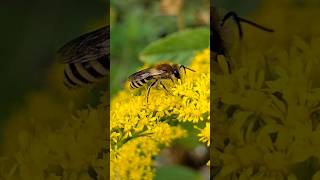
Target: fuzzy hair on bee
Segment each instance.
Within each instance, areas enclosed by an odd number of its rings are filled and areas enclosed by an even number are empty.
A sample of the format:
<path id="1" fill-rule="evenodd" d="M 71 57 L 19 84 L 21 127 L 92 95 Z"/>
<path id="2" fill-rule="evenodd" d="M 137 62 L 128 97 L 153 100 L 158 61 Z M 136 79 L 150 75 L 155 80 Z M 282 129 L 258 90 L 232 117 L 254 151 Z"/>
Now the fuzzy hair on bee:
<path id="1" fill-rule="evenodd" d="M 148 99 L 151 88 L 158 84 L 159 83 L 165 91 L 171 94 L 170 92 L 162 82 L 162 80 L 166 79 L 170 79 L 174 84 L 174 79 L 181 79 L 181 75 L 180 71 L 182 68 L 184 72 L 186 75 L 186 69 L 195 72 L 195 71 L 189 68 L 182 65 L 174 64 L 170 65 L 170 64 L 165 63 L 163 64 L 159 64 L 153 67 L 148 68 L 137 72 L 129 76 L 128 79 L 129 79 L 131 88 L 133 89 L 142 87 L 144 84 L 148 84 L 147 85 L 146 101 L 148 102 Z"/>
<path id="2" fill-rule="evenodd" d="M 242 23 L 245 23 L 261 30 L 268 32 L 275 32 L 271 29 L 263 26 L 238 16 L 236 12 L 230 11 L 228 12 L 223 15 L 221 10 L 218 9 L 214 7 L 210 7 L 211 21 L 210 19 L 211 24 L 210 43 L 211 41 L 210 49 L 214 61 L 217 62 L 218 55 L 221 55 L 225 57 L 227 62 L 229 73 L 231 73 L 231 66 L 230 62 L 231 58 L 229 51 L 231 44 L 228 40 L 229 33 L 225 26 L 225 23 L 230 19 L 234 20 L 236 27 L 237 27 L 239 39 L 242 40 L 243 36 Z"/>
<path id="3" fill-rule="evenodd" d="M 107 76 L 110 68 L 109 52 L 109 41 L 110 37 L 109 26 L 105 26 L 96 30 L 82 35 L 74 39 L 67 43 L 58 50 L 58 54 L 61 62 L 65 63 L 64 76 L 64 85 L 69 88 L 81 87 L 82 86 L 94 83 Z"/>

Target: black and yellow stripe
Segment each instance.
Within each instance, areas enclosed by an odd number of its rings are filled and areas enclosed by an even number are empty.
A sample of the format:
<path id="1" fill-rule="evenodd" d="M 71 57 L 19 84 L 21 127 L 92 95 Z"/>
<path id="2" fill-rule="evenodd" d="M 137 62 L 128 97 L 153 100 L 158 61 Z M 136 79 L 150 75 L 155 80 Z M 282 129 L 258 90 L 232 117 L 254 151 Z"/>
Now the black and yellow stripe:
<path id="1" fill-rule="evenodd" d="M 67 63 L 64 72 L 64 84 L 69 88 L 73 88 L 82 86 L 90 84 L 98 81 L 102 78 L 106 76 L 109 70 L 110 64 L 109 66 L 108 56 L 104 56 L 100 58 L 99 59 L 90 61 L 75 63 Z"/>
<path id="2" fill-rule="evenodd" d="M 78 87 L 90 84 L 96 82 L 101 79 L 107 76 L 109 72 L 110 67 L 109 50 L 109 41 L 110 37 L 109 26 L 105 26 L 96 30 L 82 35 L 70 41 L 63 46 L 58 50 L 59 59 L 61 59 L 61 62 L 65 63 L 64 76 L 64 85 L 70 88 Z"/>
<path id="3" fill-rule="evenodd" d="M 130 87 L 134 89 L 137 88 L 138 88 L 142 86 L 144 86 L 142 85 L 146 83 L 150 80 L 146 79 L 142 79 L 140 80 L 132 80 L 130 83 Z"/>

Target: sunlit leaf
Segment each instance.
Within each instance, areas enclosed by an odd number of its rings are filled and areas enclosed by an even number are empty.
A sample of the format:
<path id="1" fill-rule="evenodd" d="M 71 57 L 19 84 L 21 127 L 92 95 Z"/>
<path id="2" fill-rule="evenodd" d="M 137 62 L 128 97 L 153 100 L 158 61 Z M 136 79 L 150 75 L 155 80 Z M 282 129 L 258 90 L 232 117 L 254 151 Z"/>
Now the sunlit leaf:
<path id="1" fill-rule="evenodd" d="M 144 49 L 140 54 L 140 59 L 144 62 L 149 64 L 153 64 L 158 63 L 162 61 L 170 61 L 175 63 L 187 65 L 190 64 L 192 58 L 195 54 L 197 52 L 208 47 L 209 47 L 209 40 L 210 32 L 208 28 L 198 28 L 194 29 L 189 29 L 179 32 L 174 33 L 166 37 L 153 42 Z"/>

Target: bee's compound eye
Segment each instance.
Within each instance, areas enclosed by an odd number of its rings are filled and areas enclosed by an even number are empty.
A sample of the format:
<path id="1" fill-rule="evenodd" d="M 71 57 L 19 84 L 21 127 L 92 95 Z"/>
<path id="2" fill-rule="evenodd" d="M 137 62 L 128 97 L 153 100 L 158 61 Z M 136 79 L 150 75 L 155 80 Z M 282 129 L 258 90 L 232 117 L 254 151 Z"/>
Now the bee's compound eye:
<path id="1" fill-rule="evenodd" d="M 178 79 L 180 79 L 181 78 L 178 70 L 175 69 L 173 72 L 174 76 Z"/>

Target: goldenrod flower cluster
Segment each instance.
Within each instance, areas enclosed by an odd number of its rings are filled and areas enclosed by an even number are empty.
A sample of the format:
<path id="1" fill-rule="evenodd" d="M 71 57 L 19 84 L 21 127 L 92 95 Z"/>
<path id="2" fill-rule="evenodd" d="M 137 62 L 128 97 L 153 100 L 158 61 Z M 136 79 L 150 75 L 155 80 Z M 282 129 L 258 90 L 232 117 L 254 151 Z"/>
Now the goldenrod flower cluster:
<path id="1" fill-rule="evenodd" d="M 261 180 L 268 179 L 319 179 L 320 170 L 319 166 L 320 154 L 320 146 L 319 142 L 320 132 L 319 126 L 320 78 L 320 41 L 319 27 L 311 20 L 316 14 L 320 16 L 318 8 L 308 10 L 296 5 L 296 1 L 264 1 L 266 10 L 259 13 L 267 15 L 258 22 L 269 19 L 271 27 L 275 29 L 275 34 L 264 34 L 252 28 L 245 29 L 246 39 L 242 45 L 241 53 L 232 55 L 235 65 L 232 74 L 216 75 L 216 95 L 221 101 L 221 107 L 216 111 L 220 114 L 215 118 L 214 135 L 214 164 L 217 171 L 215 179 L 257 179 Z M 279 6 L 274 6 L 275 2 L 279 3 Z M 289 16 L 291 20 L 285 21 Z M 224 57 L 219 57 L 222 61 Z M 222 62 L 220 66 L 225 66 Z M 307 1 L 300 2 L 307 3 Z"/>
<path id="2" fill-rule="evenodd" d="M 221 116 L 217 121 L 225 131 L 217 130 L 217 134 L 215 140 L 219 142 L 216 147 L 224 147 L 224 152 L 215 152 L 219 163 L 219 159 L 224 164 L 218 178 L 233 177 L 235 174 L 240 173 L 240 178 L 249 179 L 249 178 L 268 179 L 278 177 L 281 179 L 291 178 L 296 179 L 298 175 L 291 169 L 296 168 L 303 170 L 303 167 L 308 166 L 307 164 L 314 160 L 320 160 L 320 148 L 318 140 L 320 136 L 320 130 L 317 123 L 319 110 L 320 94 L 319 88 L 320 84 L 318 79 L 320 68 L 315 64 L 320 64 L 320 58 L 317 48 L 319 44 L 308 44 L 296 36 L 291 44 L 290 51 L 279 51 L 272 56 L 277 60 L 285 65 L 270 66 L 274 79 L 267 79 L 266 74 L 271 73 L 258 66 L 251 64 L 248 68 L 244 67 L 235 72 L 228 78 L 224 78 L 218 75 L 217 79 L 217 94 L 225 104 L 226 108 L 226 114 L 232 108 L 239 107 L 230 115 L 231 121 L 227 117 Z M 222 145 L 227 138 L 230 143 L 226 146 Z M 258 60 L 258 56 L 251 55 Z"/>
<path id="3" fill-rule="evenodd" d="M 90 179 L 94 178 L 107 179 L 106 172 L 111 168 L 111 179 L 152 179 L 154 174 L 153 159 L 159 153 L 161 146 L 168 146 L 176 139 L 187 135 L 187 132 L 178 126 L 174 126 L 170 123 L 176 121 L 209 121 L 209 69 L 209 52 L 206 50 L 196 56 L 191 67 L 198 72 L 190 76 L 185 76 L 182 83 L 178 83 L 170 88 L 174 96 L 170 95 L 161 90 L 152 89 L 150 96 L 150 103 L 146 104 L 144 96 L 145 91 L 132 93 L 127 90 L 122 91 L 112 100 L 111 120 L 110 124 L 111 132 L 111 140 L 110 159 L 111 167 L 107 167 L 108 140 L 106 136 L 107 132 L 107 115 L 108 99 L 103 95 L 101 101 L 96 107 L 78 107 L 82 104 L 86 104 L 83 97 L 89 92 L 71 92 L 64 88 L 60 82 L 61 76 L 55 76 L 61 74 L 61 69 L 56 68 L 52 74 L 50 88 L 37 92 L 31 93 L 26 99 L 26 103 L 20 110 L 16 109 L 15 113 L 9 119 L 4 132 L 4 146 L 0 160 L 0 179 Z M 188 107 L 188 111 L 183 111 L 183 107 Z M 189 91 L 192 87 L 195 91 Z"/>
<path id="4" fill-rule="evenodd" d="M 2 159 L 0 168 L 1 177 L 8 179 L 45 179 L 72 178 L 88 179 L 92 178 L 89 172 L 96 173 L 99 179 L 105 179 L 107 167 L 106 162 L 106 153 L 107 143 L 105 135 L 106 131 L 105 116 L 107 115 L 104 109 L 102 107 L 97 109 L 90 108 L 87 110 L 81 111 L 74 117 L 64 116 L 72 119 L 65 123 L 63 123 L 61 127 L 55 130 L 51 129 L 42 130 L 37 128 L 27 129 L 22 129 L 18 132 L 18 148 L 13 152 L 7 153 Z"/>
<path id="5" fill-rule="evenodd" d="M 168 146 L 176 139 L 187 135 L 187 132 L 178 125 L 172 125 L 177 123 L 187 121 L 195 123 L 202 122 L 208 122 L 204 130 L 200 129 L 199 133 L 200 141 L 209 144 L 209 132 L 208 132 L 210 116 L 210 77 L 209 73 L 210 53 L 208 49 L 195 55 L 190 68 L 197 72 L 188 72 L 183 76 L 182 81 L 178 81 L 174 84 L 170 81 L 164 82 L 172 95 L 161 89 L 156 87 L 151 90 L 148 104 L 145 97 L 146 90 L 130 90 L 128 86 L 114 98 L 111 103 L 111 121 L 110 125 L 111 131 L 111 179 L 152 179 L 154 173 L 153 172 L 154 157 L 159 153 L 161 146 Z"/>
<path id="6" fill-rule="evenodd" d="M 200 141 L 207 144 L 208 148 L 210 145 L 210 122 L 206 123 L 206 124 L 205 128 L 201 129 L 200 130 L 199 128 L 200 132 L 198 135 Z"/>
<path id="7" fill-rule="evenodd" d="M 65 88 L 58 77 L 63 71 L 58 70 L 53 76 L 57 76 L 57 80 L 53 80 L 54 84 L 51 88 L 37 92 L 33 92 L 26 97 L 26 102 L 21 109 L 15 109 L 15 113 L 9 118 L 4 130 L 3 146 L 0 159 L 0 179 L 19 179 L 23 180 L 36 179 L 42 180 L 65 179 L 90 179 L 94 178 L 103 179 L 107 179 L 107 145 L 107 139 L 106 135 L 108 130 L 107 125 L 107 99 L 104 95 L 97 107 L 85 107 L 80 109 L 78 105 L 83 99 L 88 92 L 84 93 L 76 91 L 71 91 Z M 78 97 L 73 101 L 67 98 L 72 96 Z"/>

